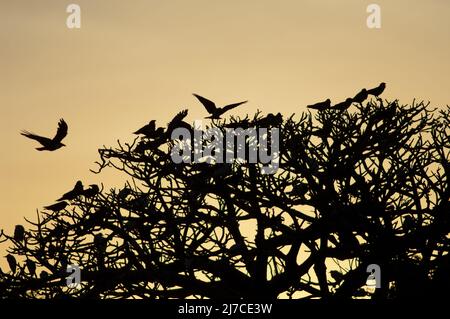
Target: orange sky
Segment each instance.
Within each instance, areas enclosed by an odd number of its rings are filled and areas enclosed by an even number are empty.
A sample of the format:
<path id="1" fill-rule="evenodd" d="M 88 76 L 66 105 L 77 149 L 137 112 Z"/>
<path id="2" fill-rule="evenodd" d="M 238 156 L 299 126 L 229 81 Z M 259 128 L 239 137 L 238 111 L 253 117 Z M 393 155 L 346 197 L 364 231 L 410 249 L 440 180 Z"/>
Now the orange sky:
<path id="1" fill-rule="evenodd" d="M 51 203 L 81 178 L 86 184 L 102 182 L 119 186 L 123 185 L 113 171 L 97 176 L 89 172 L 98 158 L 97 148 L 103 145 L 114 145 L 117 139 L 131 141 L 133 130 L 154 118 L 161 126 L 183 107 L 189 107 L 189 121 L 203 117 L 206 113 L 190 93 L 196 92 L 223 104 L 248 98 L 249 102 L 233 114 L 257 111 L 291 113 L 305 111 L 305 105 L 330 97 L 334 103 L 353 95 L 363 87 L 372 87 L 384 80 L 388 84 L 384 98 L 397 98 L 406 103 L 414 98 L 429 100 L 436 106 L 450 104 L 450 2 L 446 0 L 345 1 L 325 0 L 228 0 L 169 0 L 135 1 L 112 0 L 34 1 L 0 1 L 0 143 L 2 150 L 0 173 L 0 227 L 9 231 L 25 217 L 34 219 L 37 208 Z M 36 143 L 19 135 L 20 130 L 25 129 L 51 137 L 61 116 L 69 123 L 68 147 L 52 153 L 34 151 Z M 382 29 L 368 29 L 366 25 L 366 6 L 371 3 L 380 4 L 382 12 Z M 66 26 L 66 6 L 72 2 L 81 6 L 81 30 L 69 30 Z"/>

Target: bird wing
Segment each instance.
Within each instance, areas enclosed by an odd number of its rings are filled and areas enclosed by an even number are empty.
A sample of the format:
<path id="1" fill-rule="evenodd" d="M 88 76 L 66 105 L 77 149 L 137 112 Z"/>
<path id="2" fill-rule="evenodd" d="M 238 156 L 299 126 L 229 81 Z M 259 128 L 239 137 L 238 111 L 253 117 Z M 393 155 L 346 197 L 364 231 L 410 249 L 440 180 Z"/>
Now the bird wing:
<path id="1" fill-rule="evenodd" d="M 188 114 L 188 110 L 184 110 L 180 112 L 171 120 L 171 121 L 168 126 L 171 127 L 175 126 L 173 125 L 178 125 L 187 115 Z"/>
<path id="2" fill-rule="evenodd" d="M 52 140 L 46 137 L 40 136 L 37 135 L 27 131 L 22 131 L 21 134 L 22 135 L 26 137 L 37 141 L 44 146 L 50 142 L 52 141 Z"/>
<path id="3" fill-rule="evenodd" d="M 215 112 L 217 108 L 214 102 L 211 101 L 201 96 L 194 93 L 193 95 L 201 102 L 207 111 L 207 112 L 211 114 Z"/>
<path id="4" fill-rule="evenodd" d="M 240 102 L 227 105 L 223 107 L 222 106 L 222 111 L 225 112 L 238 106 L 248 102 L 249 101 L 244 101 Z"/>
<path id="5" fill-rule="evenodd" d="M 66 136 L 68 132 L 68 126 L 64 119 L 60 119 L 58 126 L 57 132 L 54 138 L 53 137 L 53 141 L 57 142 L 61 142 L 64 137 L 66 137 Z"/>
<path id="6" fill-rule="evenodd" d="M 144 134 L 146 132 L 149 125 L 150 124 L 148 124 L 144 126 L 137 130 L 138 131 L 136 131 L 132 133 L 138 135 L 140 134 Z"/>

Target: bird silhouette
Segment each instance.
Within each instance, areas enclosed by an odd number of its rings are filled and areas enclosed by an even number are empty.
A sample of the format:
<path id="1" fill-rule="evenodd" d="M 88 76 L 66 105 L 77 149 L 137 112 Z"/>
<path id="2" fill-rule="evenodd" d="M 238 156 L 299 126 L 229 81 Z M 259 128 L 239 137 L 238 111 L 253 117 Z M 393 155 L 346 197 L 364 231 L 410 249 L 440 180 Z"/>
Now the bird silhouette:
<path id="1" fill-rule="evenodd" d="M 56 201 L 72 200 L 83 194 L 84 189 L 81 181 L 77 181 L 73 189 L 70 191 L 66 193 L 60 198 Z"/>
<path id="2" fill-rule="evenodd" d="M 60 119 L 58 126 L 56 135 L 52 139 L 45 137 L 39 136 L 27 131 L 22 131 L 20 134 L 28 138 L 38 141 L 42 146 L 35 149 L 41 151 L 54 151 L 66 145 L 60 142 L 67 136 L 68 130 L 68 126 L 64 119 Z"/>
<path id="3" fill-rule="evenodd" d="M 386 87 L 386 83 L 382 82 L 379 86 L 368 90 L 367 91 L 368 94 L 377 97 L 383 93 Z"/>
<path id="4" fill-rule="evenodd" d="M 44 208 L 51 211 L 56 212 L 60 211 L 64 209 L 68 206 L 68 203 L 64 201 L 60 202 L 58 202 L 52 205 L 46 206 Z"/>
<path id="5" fill-rule="evenodd" d="M 87 198 L 91 198 L 98 194 L 99 190 L 100 190 L 98 186 L 94 184 L 91 184 L 89 188 L 84 190 L 82 194 L 83 195 Z"/>
<path id="6" fill-rule="evenodd" d="M 191 126 L 187 123 L 182 120 L 187 116 L 188 112 L 188 110 L 186 109 L 177 114 L 169 123 L 168 125 L 167 132 L 169 135 L 175 129 L 179 127 L 184 127 L 190 129 L 191 129 Z"/>
<path id="7" fill-rule="evenodd" d="M 15 240 L 19 242 L 23 241 L 25 237 L 25 230 L 23 226 L 21 225 L 17 225 L 15 226 L 14 235 L 14 240 Z"/>
<path id="8" fill-rule="evenodd" d="M 328 99 L 327 100 L 317 103 L 310 105 L 307 106 L 307 108 L 314 109 L 319 111 L 324 110 L 331 107 L 331 101 L 332 100 Z"/>
<path id="9" fill-rule="evenodd" d="M 151 120 L 149 123 L 133 133 L 134 134 L 139 135 L 141 134 L 148 138 L 154 139 L 160 136 L 164 133 L 164 128 L 161 127 L 157 128 L 156 127 L 155 120 Z"/>
<path id="10" fill-rule="evenodd" d="M 333 110 L 334 109 L 338 110 L 343 111 L 349 108 L 353 102 L 353 99 L 351 98 L 347 98 L 346 100 L 333 106 Z"/>
<path id="11" fill-rule="evenodd" d="M 210 115 L 209 117 L 205 117 L 205 118 L 214 119 L 220 119 L 223 114 L 229 110 L 230 110 L 238 106 L 248 102 L 249 101 L 244 101 L 227 105 L 222 107 L 221 108 L 217 107 L 215 103 L 201 96 L 194 93 L 193 95 L 200 101 Z"/>
<path id="12" fill-rule="evenodd" d="M 17 268 L 17 262 L 14 256 L 10 254 L 9 253 L 6 257 L 9 267 L 12 273 L 15 273 Z"/>
<path id="13" fill-rule="evenodd" d="M 357 103 L 361 103 L 360 104 L 365 101 L 368 97 L 368 92 L 364 87 L 360 92 L 355 95 L 353 99 L 353 102 Z"/>
<path id="14" fill-rule="evenodd" d="M 281 113 L 278 113 L 275 115 L 271 113 L 270 112 L 267 116 L 255 121 L 254 125 L 258 127 L 262 127 L 266 128 L 272 126 L 278 126 L 282 123 L 283 119 Z"/>
<path id="15" fill-rule="evenodd" d="M 36 266 L 35 262 L 29 259 L 26 260 L 26 265 L 30 274 L 33 276 L 35 275 L 36 271 Z"/>

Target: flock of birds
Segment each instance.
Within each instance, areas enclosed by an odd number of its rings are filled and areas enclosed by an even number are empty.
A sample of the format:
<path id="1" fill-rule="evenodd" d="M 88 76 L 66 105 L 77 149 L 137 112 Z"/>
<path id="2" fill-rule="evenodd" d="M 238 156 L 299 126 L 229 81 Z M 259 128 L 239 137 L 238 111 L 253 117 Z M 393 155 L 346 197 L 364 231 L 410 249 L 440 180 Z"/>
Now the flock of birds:
<path id="1" fill-rule="evenodd" d="M 150 121 L 149 123 L 135 132 L 134 134 L 143 135 L 150 139 L 164 139 L 174 129 L 178 127 L 189 127 L 191 126 L 182 120 L 187 116 L 188 110 L 183 110 L 176 115 L 168 125 L 167 131 L 163 127 L 156 128 L 155 120 Z M 61 142 L 68 135 L 68 126 L 64 119 L 60 119 L 57 130 L 56 135 L 52 138 L 42 136 L 26 131 L 22 131 L 21 135 L 34 140 L 40 143 L 40 147 L 36 148 L 39 151 L 55 151 L 66 145 Z M 80 196 L 84 196 L 86 198 L 90 198 L 96 195 L 100 190 L 98 186 L 94 184 L 85 189 L 81 181 L 77 181 L 73 189 L 66 193 L 53 204 L 43 207 L 47 210 L 55 212 L 63 210 L 69 205 L 68 201 L 73 200 Z M 234 108 L 247 102 L 248 101 L 244 101 L 223 106 L 218 108 L 215 103 L 197 94 L 193 94 L 203 105 L 210 115 L 208 118 L 213 119 L 220 119 L 224 113 Z"/>
<path id="2" fill-rule="evenodd" d="M 146 125 L 134 132 L 137 135 L 143 135 L 149 139 L 158 140 L 163 140 L 168 137 L 172 130 L 178 127 L 186 127 L 190 129 L 190 125 L 182 120 L 188 115 L 188 110 L 183 110 L 176 115 L 167 126 L 167 130 L 162 127 L 156 127 L 156 121 L 152 120 Z M 378 98 L 386 88 L 386 84 L 383 82 L 378 86 L 371 89 L 363 89 L 352 98 L 348 98 L 344 101 L 333 106 L 330 99 L 311 105 L 307 105 L 308 108 L 320 111 L 327 109 L 344 110 L 348 109 L 353 103 L 361 103 L 365 101 L 370 94 Z M 56 135 L 52 138 L 37 135 L 27 131 L 22 131 L 21 135 L 39 142 L 42 145 L 36 149 L 40 151 L 55 151 L 66 145 L 61 142 L 68 135 L 68 126 L 64 119 L 60 119 L 57 130 Z M 83 195 L 87 198 L 95 196 L 99 191 L 99 187 L 93 183 L 86 190 L 81 181 L 78 181 L 72 190 L 65 194 L 53 204 L 43 208 L 52 211 L 59 211 L 65 209 L 69 201 Z M 210 115 L 204 118 L 211 119 L 221 119 L 221 116 L 226 112 L 248 102 L 249 101 L 245 101 L 229 104 L 219 108 L 213 101 L 194 93 L 194 95 Z M 257 124 L 260 125 L 278 123 L 282 120 L 282 116 L 279 112 L 277 115 L 270 114 L 265 118 L 261 119 Z"/>
<path id="3" fill-rule="evenodd" d="M 344 101 L 333 106 L 330 99 L 306 107 L 320 111 L 328 109 L 343 111 L 347 109 L 354 103 L 362 103 L 371 95 L 378 98 L 386 88 L 386 84 L 383 82 L 378 86 L 371 89 L 363 89 L 352 98 L 348 98 Z M 162 127 L 156 128 L 156 123 L 153 119 L 146 125 L 134 132 L 137 135 L 144 135 L 146 138 L 155 140 L 167 138 L 172 130 L 178 127 L 192 127 L 182 120 L 188 115 L 188 110 L 183 110 L 176 115 L 167 126 L 167 130 Z M 35 149 L 39 151 L 55 151 L 66 145 L 61 142 L 68 135 L 68 126 L 64 119 L 60 119 L 57 130 L 56 135 L 52 138 L 37 135 L 27 131 L 22 131 L 21 135 L 39 142 L 41 146 Z M 87 198 L 91 198 L 98 194 L 100 190 L 97 185 L 92 184 L 86 189 L 81 181 L 77 181 L 73 189 L 62 195 L 54 204 L 43 207 L 47 210 L 55 212 L 63 210 L 69 205 L 68 201 L 74 200 L 80 196 Z M 220 119 L 224 113 L 241 105 L 249 101 L 244 101 L 219 107 L 212 101 L 197 94 L 193 94 L 204 107 L 209 114 L 208 119 Z M 256 123 L 251 123 L 262 126 L 280 124 L 282 120 L 282 116 L 279 112 L 277 115 L 270 114 L 266 117 L 261 119 Z M 16 225 L 13 238 L 17 241 L 23 241 L 25 234 L 25 228 L 21 225 Z M 11 270 L 15 272 L 17 265 L 15 258 L 9 253 L 6 258 Z M 34 274 L 36 270 L 36 266 L 33 261 L 27 259 L 27 266 L 30 272 Z M 300 188 L 294 189 L 292 193 L 299 195 L 306 192 L 306 185 Z M 242 126 L 246 123 L 238 123 Z"/>
<path id="4" fill-rule="evenodd" d="M 376 88 L 368 89 L 364 88 L 359 92 L 352 98 L 348 98 L 344 101 L 337 104 L 331 107 L 331 101 L 330 99 L 311 105 L 306 106 L 311 109 L 316 109 L 314 110 L 322 111 L 328 109 L 332 109 L 336 110 L 343 111 L 349 108 L 353 103 L 357 103 L 361 104 L 367 99 L 370 94 L 378 98 L 384 91 L 386 87 L 386 83 L 382 82 Z"/>

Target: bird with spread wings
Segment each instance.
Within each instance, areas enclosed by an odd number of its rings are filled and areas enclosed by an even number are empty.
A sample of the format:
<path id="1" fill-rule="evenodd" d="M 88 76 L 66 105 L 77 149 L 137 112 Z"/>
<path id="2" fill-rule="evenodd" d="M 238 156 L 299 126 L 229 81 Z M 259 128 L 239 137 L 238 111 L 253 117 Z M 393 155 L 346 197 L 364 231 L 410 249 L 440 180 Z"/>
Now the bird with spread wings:
<path id="1" fill-rule="evenodd" d="M 221 108 L 216 106 L 216 104 L 212 101 L 199 95 L 194 93 L 193 95 L 200 101 L 210 115 L 210 116 L 205 118 L 214 119 L 220 119 L 223 114 L 229 110 L 230 110 L 240 105 L 248 102 L 249 101 L 244 101 L 227 105 L 222 107 Z"/>
<path id="2" fill-rule="evenodd" d="M 66 145 L 60 142 L 67 136 L 68 130 L 68 126 L 64 119 L 60 119 L 58 126 L 56 135 L 52 138 L 43 137 L 27 131 L 22 131 L 21 134 L 26 137 L 37 141 L 43 146 L 36 148 L 39 151 L 54 151 Z"/>

